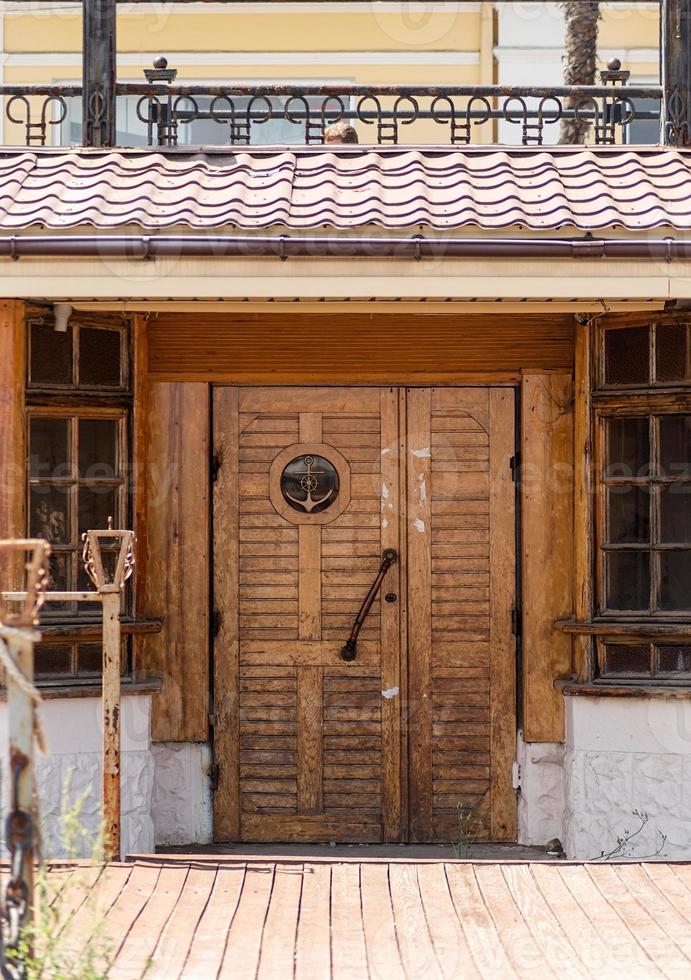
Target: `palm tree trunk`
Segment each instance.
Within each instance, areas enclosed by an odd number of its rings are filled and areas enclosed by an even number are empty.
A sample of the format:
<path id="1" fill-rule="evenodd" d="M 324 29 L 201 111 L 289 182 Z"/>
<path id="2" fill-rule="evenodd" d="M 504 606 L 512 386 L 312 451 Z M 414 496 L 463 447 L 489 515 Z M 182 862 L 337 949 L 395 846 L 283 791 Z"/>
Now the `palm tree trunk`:
<path id="1" fill-rule="evenodd" d="M 591 85 L 595 83 L 597 56 L 597 24 L 600 14 L 598 0 L 564 0 L 560 5 L 564 11 L 565 17 L 564 85 Z M 562 118 L 560 132 L 560 144 L 575 144 L 584 143 L 590 126 L 588 122 Z M 565 105 L 572 108 L 575 100 L 567 99 Z"/>

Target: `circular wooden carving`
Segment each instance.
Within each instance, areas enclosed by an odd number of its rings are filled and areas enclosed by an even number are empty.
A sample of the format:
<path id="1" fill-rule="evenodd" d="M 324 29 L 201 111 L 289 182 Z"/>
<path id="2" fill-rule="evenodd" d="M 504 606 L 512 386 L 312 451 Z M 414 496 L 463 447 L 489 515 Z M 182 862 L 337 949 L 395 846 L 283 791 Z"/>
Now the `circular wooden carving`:
<path id="1" fill-rule="evenodd" d="M 349 464 L 339 451 L 327 444 L 307 443 L 297 443 L 286 448 L 272 462 L 269 474 L 269 497 L 276 511 L 288 521 L 294 524 L 328 524 L 337 519 L 349 505 L 351 497 L 351 477 Z"/>

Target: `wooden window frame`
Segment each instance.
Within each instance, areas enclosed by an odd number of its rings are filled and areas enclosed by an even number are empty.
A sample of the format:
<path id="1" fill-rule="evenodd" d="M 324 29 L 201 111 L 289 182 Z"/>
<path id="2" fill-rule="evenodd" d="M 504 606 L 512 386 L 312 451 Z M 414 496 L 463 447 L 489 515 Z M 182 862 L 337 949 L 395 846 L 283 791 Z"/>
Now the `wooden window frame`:
<path id="1" fill-rule="evenodd" d="M 614 484 L 603 477 L 606 460 L 606 425 L 610 418 L 645 418 L 649 424 L 651 461 L 656 462 L 658 450 L 657 444 L 658 426 L 656 420 L 662 416 L 691 415 L 691 392 L 681 396 L 671 396 L 665 393 L 609 398 L 598 402 L 594 409 L 595 487 L 595 585 L 596 617 L 604 622 L 614 621 L 649 620 L 661 622 L 691 622 L 691 604 L 687 610 L 655 610 L 655 600 L 659 595 L 658 561 L 655 556 L 664 551 L 691 550 L 691 545 L 662 545 L 656 541 L 658 506 L 652 506 L 651 513 L 650 542 L 647 549 L 651 556 L 650 575 L 650 596 L 648 609 L 630 610 L 616 610 L 607 608 L 606 589 L 606 569 L 607 553 L 618 549 L 607 543 L 607 489 Z M 653 488 L 681 481 L 655 475 L 628 479 L 624 482 Z M 691 484 L 691 476 L 682 482 Z M 642 547 L 628 550 L 646 550 Z"/>
<path id="2" fill-rule="evenodd" d="M 34 315 L 28 316 L 26 371 L 26 381 L 27 393 L 29 397 L 39 392 L 62 393 L 77 393 L 101 399 L 106 399 L 127 394 L 131 388 L 130 365 L 130 326 L 126 321 L 108 323 L 74 314 L 70 319 L 67 328 L 72 338 L 72 380 L 68 383 L 33 383 L 31 375 L 33 332 L 32 328 L 41 317 Z M 106 386 L 84 385 L 80 384 L 79 369 L 81 329 L 92 329 L 120 333 L 120 384 L 116 386 Z M 51 329 L 49 321 L 45 329 Z"/>
<path id="3" fill-rule="evenodd" d="M 642 683 L 652 683 L 684 687 L 691 685 L 691 671 L 665 672 L 659 670 L 659 648 L 679 646 L 688 649 L 691 645 L 688 640 L 675 640 L 668 637 L 608 637 L 598 636 L 596 642 L 597 678 L 599 683 L 619 685 L 623 684 L 638 685 Z M 626 672 L 608 671 L 606 663 L 607 655 L 607 647 L 612 645 L 623 646 L 647 646 L 650 666 L 649 672 Z"/>
<path id="4" fill-rule="evenodd" d="M 682 324 L 691 329 L 688 313 L 683 315 L 658 317 L 628 316 L 620 322 L 600 321 L 597 325 L 595 344 L 595 393 L 611 394 L 621 392 L 626 394 L 638 392 L 655 392 L 666 393 L 673 389 L 688 390 L 691 385 L 691 375 L 687 380 L 658 381 L 656 377 L 657 369 L 657 327 L 678 323 Z M 605 354 L 606 348 L 606 336 L 613 331 L 645 327 L 650 329 L 648 356 L 649 380 L 647 384 L 636 383 L 628 385 L 620 384 L 607 384 L 606 379 Z"/>
<path id="5" fill-rule="evenodd" d="M 125 527 L 129 510 L 130 474 L 129 419 L 126 408 L 78 405 L 73 408 L 57 404 L 53 406 L 28 406 L 27 411 L 26 468 L 27 474 L 26 508 L 30 520 L 31 506 L 31 490 L 33 486 L 48 485 L 75 488 L 70 497 L 70 545 L 53 545 L 54 554 L 65 553 L 71 555 L 72 588 L 77 589 L 81 544 L 79 537 L 78 490 L 80 486 L 110 486 L 118 488 L 117 511 L 112 515 L 115 526 Z M 89 419 L 118 421 L 118 477 L 113 479 L 83 480 L 78 475 L 78 427 L 80 421 Z M 31 421 L 38 418 L 67 420 L 70 426 L 69 460 L 70 464 L 70 477 L 44 479 L 30 476 L 30 433 Z M 82 606 L 62 611 L 51 609 L 48 602 L 44 608 L 44 618 L 46 622 L 72 620 L 83 622 L 100 617 L 100 612 L 92 611 Z"/>

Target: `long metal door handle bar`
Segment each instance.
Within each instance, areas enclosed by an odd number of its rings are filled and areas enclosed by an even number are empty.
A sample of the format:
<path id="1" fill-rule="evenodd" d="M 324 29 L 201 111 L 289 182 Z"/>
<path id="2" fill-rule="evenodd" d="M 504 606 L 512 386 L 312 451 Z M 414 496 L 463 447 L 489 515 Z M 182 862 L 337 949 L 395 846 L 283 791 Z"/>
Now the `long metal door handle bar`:
<path id="1" fill-rule="evenodd" d="M 394 549 L 387 549 L 383 552 L 381 565 L 376 577 L 357 615 L 349 637 L 341 651 L 341 658 L 347 662 L 355 661 L 357 654 L 357 642 L 359 634 L 380 589 L 387 572 L 398 560 L 398 552 Z"/>

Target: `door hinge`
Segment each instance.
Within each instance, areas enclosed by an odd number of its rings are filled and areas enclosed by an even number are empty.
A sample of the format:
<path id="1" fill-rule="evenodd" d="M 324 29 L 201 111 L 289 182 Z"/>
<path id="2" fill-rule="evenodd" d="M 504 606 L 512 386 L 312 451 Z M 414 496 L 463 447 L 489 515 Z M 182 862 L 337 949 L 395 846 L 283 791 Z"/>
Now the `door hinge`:
<path id="1" fill-rule="evenodd" d="M 221 455 L 218 453 L 214 453 L 211 457 L 210 469 L 211 481 L 215 483 L 218 479 L 218 476 L 222 463 Z"/>
<path id="2" fill-rule="evenodd" d="M 218 762 L 212 762 L 209 775 L 211 792 L 218 792 L 220 776 L 220 768 Z"/>
<path id="3" fill-rule="evenodd" d="M 212 637 L 215 641 L 220 633 L 222 622 L 222 615 L 218 609 L 214 609 L 212 613 L 211 622 L 212 633 Z"/>
<path id="4" fill-rule="evenodd" d="M 517 453 L 510 458 L 509 465 L 511 472 L 513 482 L 518 483 L 519 479 L 519 473 L 521 462 L 520 453 Z"/>
<path id="5" fill-rule="evenodd" d="M 511 626 L 512 634 L 517 637 L 521 635 L 521 621 L 520 612 L 518 608 L 513 608 L 511 611 Z"/>

